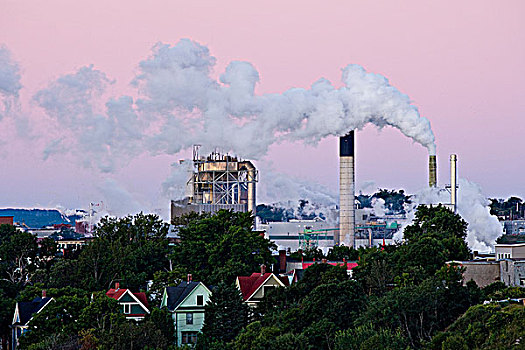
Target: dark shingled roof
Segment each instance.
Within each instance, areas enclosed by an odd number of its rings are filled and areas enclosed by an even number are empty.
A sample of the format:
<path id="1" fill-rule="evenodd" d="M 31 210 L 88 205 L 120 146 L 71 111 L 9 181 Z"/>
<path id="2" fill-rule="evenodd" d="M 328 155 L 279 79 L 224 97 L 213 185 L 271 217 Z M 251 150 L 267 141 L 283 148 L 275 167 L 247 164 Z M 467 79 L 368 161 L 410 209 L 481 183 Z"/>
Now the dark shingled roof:
<path id="1" fill-rule="evenodd" d="M 49 297 L 44 298 L 36 297 L 33 301 L 29 302 L 19 302 L 18 305 L 19 315 L 20 321 L 18 324 L 22 325 L 26 325 L 33 315 L 38 312 L 48 303 L 51 298 Z"/>
<path id="2" fill-rule="evenodd" d="M 190 281 L 192 282 L 181 282 L 178 286 L 174 287 L 166 287 L 167 297 L 167 304 L 168 310 L 173 311 L 178 307 L 183 300 L 199 285 L 199 282 Z"/>

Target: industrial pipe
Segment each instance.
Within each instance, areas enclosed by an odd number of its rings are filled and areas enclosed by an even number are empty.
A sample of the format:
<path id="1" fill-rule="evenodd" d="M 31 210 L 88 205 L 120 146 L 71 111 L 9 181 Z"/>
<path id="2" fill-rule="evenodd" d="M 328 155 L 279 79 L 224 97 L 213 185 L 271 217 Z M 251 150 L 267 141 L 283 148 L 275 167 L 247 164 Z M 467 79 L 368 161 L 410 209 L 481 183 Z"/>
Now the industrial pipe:
<path id="1" fill-rule="evenodd" d="M 249 161 L 240 162 L 239 166 L 245 166 L 248 171 L 247 174 L 247 189 L 248 193 L 247 204 L 247 210 L 252 212 L 252 214 L 255 218 L 256 214 L 256 189 L 257 173 L 256 169 L 253 164 Z"/>
<path id="2" fill-rule="evenodd" d="M 451 197 L 451 201 L 452 207 L 454 212 L 456 212 L 457 200 L 457 167 L 456 169 L 457 156 L 456 154 L 452 154 L 450 155 L 451 187 L 451 192 L 450 190 Z"/>
<path id="3" fill-rule="evenodd" d="M 436 187 L 437 185 L 437 164 L 436 155 L 430 155 L 429 158 L 429 187 Z"/>

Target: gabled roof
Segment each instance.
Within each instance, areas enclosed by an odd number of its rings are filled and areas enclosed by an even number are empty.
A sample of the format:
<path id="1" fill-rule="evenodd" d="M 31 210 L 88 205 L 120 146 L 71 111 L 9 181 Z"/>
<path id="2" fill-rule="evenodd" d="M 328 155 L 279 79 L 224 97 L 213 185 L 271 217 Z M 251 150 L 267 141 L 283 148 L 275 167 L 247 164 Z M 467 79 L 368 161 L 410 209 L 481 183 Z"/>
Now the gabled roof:
<path id="1" fill-rule="evenodd" d="M 19 322 L 15 323 L 13 319 L 14 324 L 25 326 L 35 313 L 40 312 L 52 299 L 51 297 L 42 298 L 38 297 L 29 302 L 18 302 L 16 307 L 17 311 L 15 309 L 15 315 L 18 310 Z"/>
<path id="2" fill-rule="evenodd" d="M 181 282 L 178 286 L 174 287 L 166 287 L 167 299 L 167 305 L 169 311 L 174 311 L 186 298 L 200 283 L 200 282 L 189 281 L 191 282 Z"/>
<path id="3" fill-rule="evenodd" d="M 258 273 L 254 273 L 250 276 L 238 276 L 237 278 L 238 284 L 242 294 L 244 301 L 248 300 L 272 275 L 278 280 L 285 286 L 289 286 L 289 282 L 287 278 L 274 275 L 273 273 L 263 273 L 265 274 Z"/>
<path id="4" fill-rule="evenodd" d="M 127 289 L 122 288 L 116 289 L 111 288 L 106 294 L 109 297 L 114 299 L 118 301 L 127 293 L 128 294 L 134 299 L 143 307 L 145 311 L 149 313 L 149 304 L 146 295 L 142 292 L 134 293 Z"/>

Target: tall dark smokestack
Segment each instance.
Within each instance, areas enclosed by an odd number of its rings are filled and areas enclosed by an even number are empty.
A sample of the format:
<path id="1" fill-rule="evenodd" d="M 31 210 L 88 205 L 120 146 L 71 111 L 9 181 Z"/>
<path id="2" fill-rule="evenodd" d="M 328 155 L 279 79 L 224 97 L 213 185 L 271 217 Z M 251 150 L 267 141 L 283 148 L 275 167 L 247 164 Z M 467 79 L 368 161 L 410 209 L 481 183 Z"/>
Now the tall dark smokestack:
<path id="1" fill-rule="evenodd" d="M 340 224 L 339 235 L 336 243 L 342 244 L 349 246 L 354 247 L 355 229 L 355 212 L 354 207 L 355 203 L 354 164 L 354 132 L 352 129 L 346 136 L 340 137 Z"/>
<path id="2" fill-rule="evenodd" d="M 436 187 L 437 185 L 437 166 L 436 155 L 430 155 L 429 158 L 429 187 Z"/>

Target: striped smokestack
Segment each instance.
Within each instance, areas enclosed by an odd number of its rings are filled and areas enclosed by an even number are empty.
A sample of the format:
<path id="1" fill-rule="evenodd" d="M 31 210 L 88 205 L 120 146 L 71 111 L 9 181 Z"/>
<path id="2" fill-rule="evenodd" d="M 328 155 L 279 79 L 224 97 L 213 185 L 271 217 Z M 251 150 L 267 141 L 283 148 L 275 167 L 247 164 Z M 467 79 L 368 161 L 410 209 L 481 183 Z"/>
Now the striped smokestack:
<path id="1" fill-rule="evenodd" d="M 340 220 L 339 235 L 336 243 L 354 247 L 355 229 L 355 212 L 354 207 L 355 203 L 354 178 L 354 131 L 350 131 L 346 136 L 340 137 Z"/>
<path id="2" fill-rule="evenodd" d="M 436 155 L 430 155 L 429 158 L 429 187 L 436 187 L 437 185 L 437 166 Z"/>

